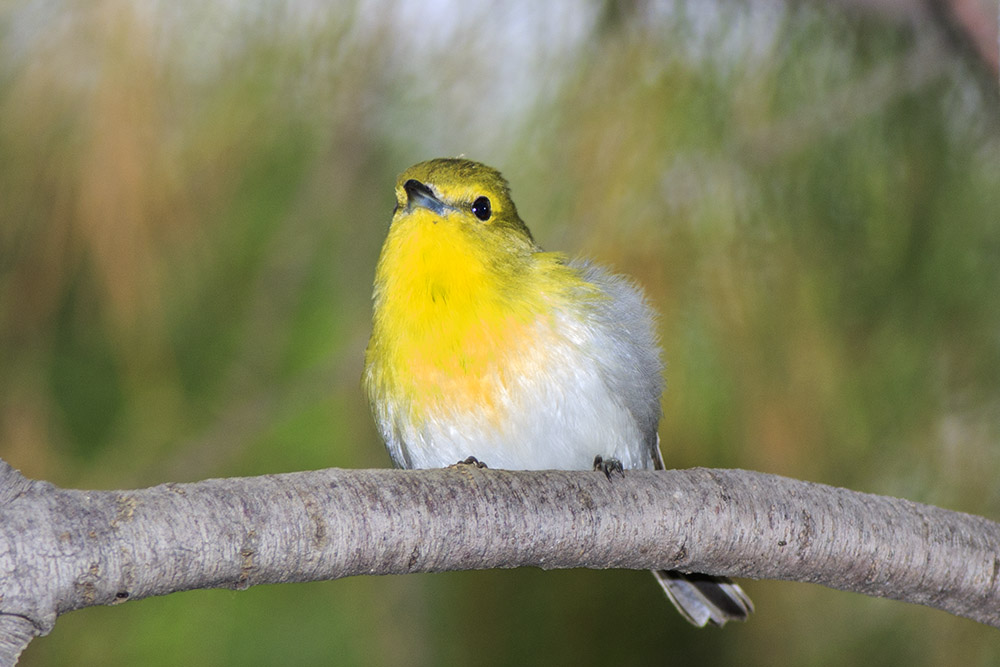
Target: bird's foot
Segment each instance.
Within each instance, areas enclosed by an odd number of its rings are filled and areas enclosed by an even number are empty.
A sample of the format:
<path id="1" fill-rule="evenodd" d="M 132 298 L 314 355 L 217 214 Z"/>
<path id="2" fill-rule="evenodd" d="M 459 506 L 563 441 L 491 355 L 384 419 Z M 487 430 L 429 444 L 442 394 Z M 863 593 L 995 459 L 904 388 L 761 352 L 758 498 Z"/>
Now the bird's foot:
<path id="1" fill-rule="evenodd" d="M 470 456 L 465 459 L 457 462 L 448 467 L 454 467 L 464 465 L 473 465 L 478 468 L 482 469 L 489 468 L 485 463 L 480 461 L 474 456 Z"/>
<path id="2" fill-rule="evenodd" d="M 603 472 L 610 482 L 613 473 L 617 473 L 624 479 L 624 473 L 622 464 L 618 459 L 612 458 L 605 458 L 600 455 L 596 455 L 594 461 L 593 466 L 593 470 Z"/>

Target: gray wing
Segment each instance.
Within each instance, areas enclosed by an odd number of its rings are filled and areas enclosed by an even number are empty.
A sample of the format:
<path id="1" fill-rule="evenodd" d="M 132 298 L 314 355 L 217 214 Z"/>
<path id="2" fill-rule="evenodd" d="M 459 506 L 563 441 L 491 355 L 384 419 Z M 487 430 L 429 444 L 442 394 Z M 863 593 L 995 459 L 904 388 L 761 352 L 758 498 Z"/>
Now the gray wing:
<path id="1" fill-rule="evenodd" d="M 629 278 L 609 272 L 584 260 L 570 260 L 569 265 L 579 270 L 586 281 L 598 285 L 608 298 L 594 301 L 592 316 L 598 321 L 600 330 L 606 332 L 609 337 L 607 344 L 615 348 L 614 362 L 601 365 L 608 386 L 633 416 L 643 434 L 654 461 L 662 466 L 658 445 L 657 429 L 661 414 L 660 398 L 664 388 L 663 365 L 656 335 L 654 310 L 648 305 L 641 289 Z"/>

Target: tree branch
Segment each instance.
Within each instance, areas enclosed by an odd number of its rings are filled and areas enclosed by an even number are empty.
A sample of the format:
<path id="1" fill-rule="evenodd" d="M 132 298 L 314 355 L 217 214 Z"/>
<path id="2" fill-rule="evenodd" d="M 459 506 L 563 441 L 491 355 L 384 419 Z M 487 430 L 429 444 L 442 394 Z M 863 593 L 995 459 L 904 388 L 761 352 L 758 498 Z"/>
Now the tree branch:
<path id="1" fill-rule="evenodd" d="M 58 615 L 76 609 L 192 589 L 331 579 L 355 575 L 517 567 L 675 569 L 741 577 L 793 580 L 927 605 L 1000 628 L 1000 524 L 985 519 L 902 500 L 748 471 L 705 469 L 627 472 L 623 480 L 585 471 L 512 472 L 463 466 L 439 470 L 328 470 L 163 485 L 136 491 L 73 491 L 29 479 L 0 461 L 0 664 L 10 664 L 33 636 L 50 632 Z"/>

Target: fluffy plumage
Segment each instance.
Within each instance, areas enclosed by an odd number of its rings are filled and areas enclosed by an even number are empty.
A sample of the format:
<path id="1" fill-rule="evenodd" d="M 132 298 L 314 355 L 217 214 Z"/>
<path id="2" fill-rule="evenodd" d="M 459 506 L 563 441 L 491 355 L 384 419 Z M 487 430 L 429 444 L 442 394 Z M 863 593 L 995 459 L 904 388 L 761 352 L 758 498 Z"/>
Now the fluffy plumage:
<path id="1" fill-rule="evenodd" d="M 591 469 L 597 456 L 619 460 L 625 469 L 663 468 L 657 436 L 663 377 L 652 312 L 634 282 L 589 263 L 542 251 L 518 215 L 505 180 L 496 170 L 465 159 L 441 159 L 417 164 L 401 174 L 396 185 L 397 204 L 375 275 L 373 333 L 366 354 L 364 382 L 379 430 L 396 465 L 407 468 L 445 467 L 473 455 L 495 469 Z M 657 579 L 685 617 L 697 625 L 745 618 L 753 606 L 738 586 L 722 578 L 659 571 Z"/>

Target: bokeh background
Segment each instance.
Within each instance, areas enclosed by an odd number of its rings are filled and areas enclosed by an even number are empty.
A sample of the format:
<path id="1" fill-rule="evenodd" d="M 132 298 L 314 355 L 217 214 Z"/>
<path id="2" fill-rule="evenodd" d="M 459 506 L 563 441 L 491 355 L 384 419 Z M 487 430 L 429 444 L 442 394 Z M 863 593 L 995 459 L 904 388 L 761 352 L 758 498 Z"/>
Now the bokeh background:
<path id="1" fill-rule="evenodd" d="M 1000 119 L 996 78 L 996 1 L 922 2 L 344 2 L 51 1 L 0 5 L 0 457 L 34 478 L 78 488 L 136 488 L 164 482 L 321 468 L 389 466 L 359 386 L 374 266 L 392 209 L 394 175 L 417 160 L 461 154 L 499 167 L 510 180 L 519 209 L 543 247 L 582 254 L 635 276 L 657 308 L 668 373 L 661 433 L 667 465 L 751 468 L 1000 518 Z M 749 623 L 721 630 L 692 630 L 670 607 L 647 573 L 521 570 L 377 578 L 189 593 L 70 613 L 23 655 L 22 665 L 517 664 L 1000 665 L 1000 640 L 994 630 L 930 609 L 788 582 L 745 582 L 759 610 Z"/>

